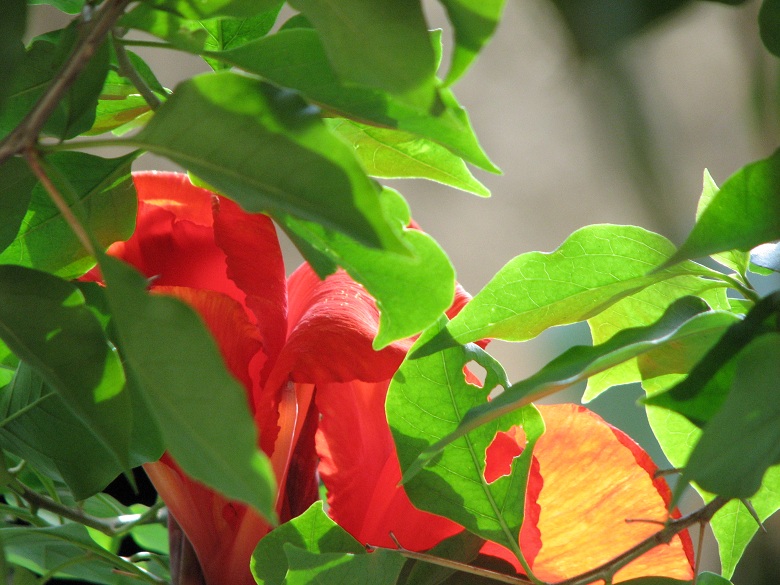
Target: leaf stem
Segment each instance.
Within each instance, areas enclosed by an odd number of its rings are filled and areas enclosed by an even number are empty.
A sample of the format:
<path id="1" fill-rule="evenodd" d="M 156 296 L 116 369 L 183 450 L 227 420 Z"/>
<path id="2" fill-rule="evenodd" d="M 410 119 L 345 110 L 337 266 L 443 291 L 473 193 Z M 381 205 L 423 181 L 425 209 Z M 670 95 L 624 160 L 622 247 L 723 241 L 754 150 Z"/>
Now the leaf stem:
<path id="1" fill-rule="evenodd" d="M 125 48 L 115 31 L 112 35 L 113 46 L 115 50 L 119 67 L 119 73 L 128 79 L 133 84 L 152 110 L 158 109 L 162 103 L 133 65 Z"/>
<path id="2" fill-rule="evenodd" d="M 39 152 L 34 147 L 30 147 L 24 150 L 24 155 L 30 168 L 47 192 L 52 201 L 58 209 L 86 251 L 93 257 L 97 257 L 96 251 L 92 241 L 86 230 L 76 217 L 71 209 L 43 167 L 43 162 Z"/>
<path id="3" fill-rule="evenodd" d="M 87 25 L 87 30 L 75 47 L 72 53 L 55 76 L 47 89 L 20 123 L 0 144 L 0 164 L 12 156 L 26 151 L 34 146 L 43 127 L 53 113 L 59 102 L 92 57 L 95 51 L 121 15 L 130 0 L 107 0 Z"/>

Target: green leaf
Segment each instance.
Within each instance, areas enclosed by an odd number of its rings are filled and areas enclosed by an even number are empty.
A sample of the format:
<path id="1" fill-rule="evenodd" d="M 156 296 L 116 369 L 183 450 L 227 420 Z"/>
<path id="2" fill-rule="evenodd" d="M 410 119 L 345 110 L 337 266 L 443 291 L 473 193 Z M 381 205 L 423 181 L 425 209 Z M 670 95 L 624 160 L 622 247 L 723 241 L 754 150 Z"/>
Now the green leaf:
<path id="1" fill-rule="evenodd" d="M 18 73 L 11 81 L 5 105 L 0 111 L 0 136 L 7 134 L 19 123 L 43 94 L 58 72 L 61 66 L 69 57 L 77 38 L 78 33 L 74 23 L 66 29 L 35 40 L 28 49 L 18 68 Z M 44 127 L 43 132 L 61 139 L 71 139 L 88 130 L 93 124 L 97 102 L 109 66 L 109 49 L 104 43 L 96 48 L 95 53 L 53 112 Z"/>
<path id="2" fill-rule="evenodd" d="M 225 17 L 245 18 L 254 16 L 259 13 L 274 9 L 279 4 L 279 0 L 143 0 L 148 4 L 153 7 L 172 12 L 184 18 L 199 20 L 208 18 Z"/>
<path id="3" fill-rule="evenodd" d="M 733 270 L 744 277 L 747 270 L 750 259 L 749 253 L 745 251 L 732 250 L 727 252 L 713 255 L 712 258 L 717 262 L 724 266 Z M 717 185 L 712 178 L 707 169 L 705 169 L 703 180 L 703 190 L 697 206 L 696 218 L 698 220 L 707 208 L 719 191 Z"/>
<path id="4" fill-rule="evenodd" d="M 55 574 L 64 577 L 108 585 L 128 585 L 138 582 L 139 577 L 145 577 L 142 571 L 134 564 L 105 550 L 91 539 L 85 527 L 79 524 L 71 523 L 60 526 L 43 528 L 16 527 L 0 529 L 0 535 L 9 561 L 39 573 L 45 573 L 49 570 L 63 567 Z"/>
<path id="5" fill-rule="evenodd" d="M 275 483 L 270 463 L 257 447 L 257 434 L 242 387 L 228 372 L 213 340 L 195 312 L 176 298 L 147 294 L 145 278 L 117 259 L 105 255 L 99 263 L 106 282 L 106 292 L 123 356 L 161 431 L 166 449 L 188 475 L 232 498 L 253 505 L 268 521 L 275 521 L 274 505 Z"/>
<path id="6" fill-rule="evenodd" d="M 426 21 L 419 0 L 398 0 L 391 2 L 380 0 L 290 0 L 290 5 L 303 13 L 314 26 L 319 34 L 331 65 L 339 78 L 346 82 L 379 89 L 426 110 L 430 110 L 435 102 L 436 74 L 436 56 L 429 38 Z"/>
<path id="7" fill-rule="evenodd" d="M 21 226 L 30 201 L 32 191 L 37 181 L 24 160 L 20 158 L 15 157 L 9 159 L 0 166 L 0 219 L 0 252 L 7 248 L 14 240 Z"/>
<path id="8" fill-rule="evenodd" d="M 397 225 L 402 240 L 413 253 L 411 257 L 366 247 L 343 235 L 326 229 L 316 223 L 297 220 L 289 216 L 273 215 L 281 226 L 297 240 L 303 240 L 314 249 L 315 258 L 310 258 L 311 250 L 305 248 L 301 250 L 304 256 L 318 264 L 317 255 L 321 255 L 342 267 L 375 298 L 380 312 L 380 324 L 373 346 L 378 349 L 393 342 L 416 334 L 431 324 L 452 304 L 455 288 L 455 273 L 445 253 L 431 237 L 419 230 L 403 228 L 409 223 L 409 209 L 402 197 L 394 190 L 384 189 L 381 198 L 386 216 Z"/>
<path id="9" fill-rule="evenodd" d="M 130 534 L 137 545 L 144 550 L 156 552 L 166 555 L 169 555 L 169 548 L 168 531 L 166 526 L 162 524 L 142 524 L 132 528 Z M 144 514 L 149 508 L 140 504 L 133 504 L 130 511 L 135 514 Z"/>
<path id="10" fill-rule="evenodd" d="M 275 23 L 283 3 L 279 2 L 276 6 L 267 11 L 242 19 L 213 19 L 200 21 L 200 25 L 208 33 L 202 50 L 220 52 L 241 46 L 251 41 L 264 36 L 270 32 Z M 203 57 L 215 71 L 227 67 L 221 61 L 208 57 Z"/>
<path id="11" fill-rule="evenodd" d="M 333 521 L 323 510 L 322 501 L 317 501 L 310 506 L 307 511 L 273 530 L 259 542 L 252 555 L 251 564 L 252 573 L 258 585 L 283 585 L 288 568 L 284 554 L 288 545 L 314 553 L 333 553 L 366 554 L 365 548 L 347 532 Z"/>
<path id="12" fill-rule="evenodd" d="M 724 577 L 711 572 L 706 571 L 698 574 L 696 581 L 697 585 L 732 585 L 731 581 Z"/>
<path id="13" fill-rule="evenodd" d="M 674 246 L 660 235 L 632 226 L 591 225 L 574 232 L 558 249 L 551 253 L 530 252 L 514 258 L 496 274 L 493 278 L 423 351 L 429 352 L 458 343 L 466 343 L 486 338 L 496 338 L 511 341 L 521 341 L 533 338 L 549 327 L 577 322 L 594 316 L 620 300 L 658 282 L 682 275 L 712 275 L 708 269 L 692 263 L 649 274 L 651 270 L 672 255 Z"/>
<path id="14" fill-rule="evenodd" d="M 696 425 L 701 426 L 711 419 L 720 409 L 730 390 L 734 377 L 736 365 L 735 357 L 754 339 L 773 329 L 773 322 L 780 303 L 780 293 L 775 293 L 758 302 L 743 320 L 733 324 L 718 341 L 690 370 L 686 378 L 667 392 L 656 394 L 646 399 L 645 403 L 670 409 L 683 414 Z"/>
<path id="15" fill-rule="evenodd" d="M 780 243 L 773 243 L 771 244 L 762 244 L 753 249 L 750 254 L 750 263 L 775 272 L 780 272 Z"/>
<path id="16" fill-rule="evenodd" d="M 318 585 L 364 585 L 368 582 L 372 585 L 394 585 L 405 563 L 405 558 L 397 551 L 381 549 L 368 554 L 336 553 L 313 553 L 288 544 L 283 547 L 289 568 L 284 581 L 285 585 L 310 585 L 314 582 Z"/>
<path id="17" fill-rule="evenodd" d="M 449 71 L 445 80 L 446 84 L 450 85 L 462 76 L 476 57 L 479 52 L 492 36 L 499 22 L 505 0 L 439 0 L 447 11 L 448 18 L 454 29 L 455 41 L 455 46 Z"/>
<path id="18" fill-rule="evenodd" d="M 780 1 L 776 0 L 764 0 L 761 7 L 758 20 L 760 35 L 763 42 L 767 49 L 775 55 L 780 57 Z"/>
<path id="19" fill-rule="evenodd" d="M 2 108 L 9 88 L 8 82 L 13 79 L 25 55 L 23 40 L 26 27 L 27 15 L 27 0 L 7 0 L 3 5 L 3 17 L 0 21 L 0 79 L 5 80 L 0 89 L 0 108 Z"/>
<path id="20" fill-rule="evenodd" d="M 447 447 L 435 459 L 429 449 L 439 441 L 455 431 L 467 411 L 486 402 L 489 393 L 498 385 L 507 386 L 506 377 L 500 365 L 476 345 L 452 348 L 424 358 L 405 360 L 391 382 L 386 403 L 387 415 L 399 458 L 406 492 L 415 507 L 450 518 L 478 536 L 499 543 L 519 555 L 518 538 L 524 515 L 525 492 L 533 446 L 545 428 L 541 417 L 533 406 L 512 412 L 462 437 Z M 484 476 L 486 451 L 498 432 L 507 431 L 515 425 L 523 427 L 528 442 L 522 454 L 513 460 L 510 474 L 488 483 Z M 473 360 L 487 371 L 484 387 L 478 388 L 466 382 L 464 368 Z M 423 343 L 444 324 L 440 322 L 423 334 L 417 344 Z"/>
<path id="21" fill-rule="evenodd" d="M 106 159 L 83 153 L 64 152 L 48 155 L 46 161 L 65 178 L 78 196 L 88 228 L 99 243 L 106 246 L 113 242 L 129 238 L 135 226 L 136 196 L 131 175 L 131 165 L 139 153 L 132 153 L 116 159 Z M 32 190 L 32 199 L 18 234 L 13 242 L 0 255 L 0 263 L 13 263 L 55 273 L 65 278 L 73 278 L 81 275 L 94 265 L 95 261 L 87 253 L 43 187 L 39 184 Z M 60 177 L 53 177 L 55 184 L 62 187 L 61 191 L 67 192 Z"/>
<path id="22" fill-rule="evenodd" d="M 408 104 L 387 92 L 342 81 L 331 66 L 316 31 L 304 28 L 286 29 L 231 50 L 209 55 L 227 63 L 257 74 L 278 85 L 295 89 L 308 99 L 342 116 L 384 127 L 393 128 L 432 140 L 444 146 L 467 161 L 489 172 L 500 172 L 480 147 L 466 112 L 448 89 L 439 89 L 439 105 L 433 110 L 418 107 Z"/>
<path id="23" fill-rule="evenodd" d="M 327 120 L 329 127 L 348 141 L 363 164 L 368 174 L 375 177 L 394 178 L 425 178 L 485 197 L 490 195 L 489 190 L 477 180 L 473 176 L 461 158 L 433 141 L 404 132 L 385 128 L 380 128 L 341 118 L 332 118 Z"/>
<path id="24" fill-rule="evenodd" d="M 124 470 L 129 470 L 129 457 L 131 422 L 130 416 L 131 404 L 128 393 L 124 392 L 125 376 L 116 350 L 109 344 L 98 321 L 87 307 L 80 291 L 70 283 L 45 273 L 13 265 L 0 266 L 0 337 L 17 356 L 35 368 L 90 430 L 110 451 Z"/>
<path id="25" fill-rule="evenodd" d="M 27 4 L 32 5 L 50 5 L 60 10 L 69 14 L 77 14 L 83 9 L 86 0 L 27 0 Z"/>
<path id="26" fill-rule="evenodd" d="M 727 498 L 748 498 L 758 491 L 765 473 L 770 466 L 780 463 L 780 402 L 777 398 L 777 381 L 780 377 L 780 334 L 770 333 L 753 340 L 738 356 L 732 387 L 721 408 L 704 427 L 702 435 L 691 454 L 682 477 L 683 481 L 695 481 L 704 489 Z"/>
<path id="27" fill-rule="evenodd" d="M 672 303 L 685 296 L 694 295 L 703 299 L 715 310 L 731 311 L 726 295 L 724 282 L 705 279 L 695 276 L 680 276 L 651 285 L 619 301 L 597 315 L 588 320 L 594 345 L 603 343 L 624 329 L 646 326 L 658 320 Z M 582 402 L 589 402 L 612 386 L 637 382 L 653 373 L 642 372 L 637 361 L 633 359 L 599 373 L 589 378 Z M 686 342 L 686 349 L 679 357 L 701 356 L 696 351 L 699 338 L 694 336 Z M 668 359 L 656 353 L 653 359 Z M 702 341 L 709 340 L 709 336 L 703 334 Z M 645 367 L 650 366 L 645 359 Z M 713 339 L 705 349 L 712 344 Z"/>
<path id="28" fill-rule="evenodd" d="M 25 460 L 36 469 L 55 479 L 64 481 L 77 499 L 83 499 L 106 487 L 123 470 L 114 456 L 72 412 L 58 394 L 54 392 L 31 367 L 21 365 L 12 383 L 0 393 L 0 444 L 6 450 Z"/>
<path id="29" fill-rule="evenodd" d="M 746 252 L 760 244 L 780 239 L 780 170 L 780 150 L 768 158 L 748 165 L 738 171 L 726 181 L 701 214 L 684 244 L 664 265 L 669 266 L 683 260 L 736 249 Z"/>
<path id="30" fill-rule="evenodd" d="M 481 548 L 485 541 L 467 531 L 463 531 L 442 541 L 427 553 L 437 558 L 454 560 L 463 563 L 470 563 L 478 557 Z M 463 578 L 464 574 L 459 572 L 454 569 L 437 565 L 420 560 L 410 560 L 406 563 L 409 568 L 406 578 L 402 583 L 410 585 L 440 585 L 444 583 L 449 583 L 448 579 L 453 576 L 457 578 Z"/>
<path id="31" fill-rule="evenodd" d="M 663 356 L 691 351 L 686 345 L 692 344 L 695 351 L 699 349 L 700 337 L 706 335 L 711 345 L 737 319 L 729 313 L 701 313 L 707 308 L 701 300 L 689 296 L 672 305 L 659 321 L 650 326 L 624 330 L 603 344 L 592 346 L 576 346 L 569 349 L 532 376 L 507 388 L 503 393 L 467 412 L 455 432 L 436 445 L 437 450 L 466 433 L 499 417 L 551 394 L 565 389 L 595 374 L 637 357 L 657 356 L 649 358 L 655 367 L 659 366 L 658 354 Z M 663 364 L 665 370 L 677 364 Z"/>
<path id="32" fill-rule="evenodd" d="M 278 89 L 245 76 L 226 71 L 195 77 L 179 85 L 174 94 L 156 113 L 147 126 L 132 140 L 133 144 L 177 162 L 252 212 L 280 211 L 342 231 L 360 242 L 402 253 L 408 253 L 383 216 L 378 197 L 378 188 L 367 176 L 346 144 L 330 133 L 319 118 L 319 112 L 291 92 Z"/>
<path id="33" fill-rule="evenodd" d="M 730 578 L 743 554 L 759 527 L 752 515 L 745 505 L 739 500 L 732 500 L 716 513 L 709 523 L 718 544 L 722 572 L 725 577 Z M 683 416 L 675 412 L 658 407 L 648 406 L 646 410 L 651 427 L 668 460 L 675 468 L 683 468 L 701 435 L 701 430 Z M 771 467 L 765 475 L 760 490 L 749 500 L 762 522 L 780 509 L 780 467 Z M 671 375 L 642 383 L 650 394 L 660 392 L 675 384 L 683 376 Z M 714 496 L 695 486 L 705 500 L 710 501 Z"/>

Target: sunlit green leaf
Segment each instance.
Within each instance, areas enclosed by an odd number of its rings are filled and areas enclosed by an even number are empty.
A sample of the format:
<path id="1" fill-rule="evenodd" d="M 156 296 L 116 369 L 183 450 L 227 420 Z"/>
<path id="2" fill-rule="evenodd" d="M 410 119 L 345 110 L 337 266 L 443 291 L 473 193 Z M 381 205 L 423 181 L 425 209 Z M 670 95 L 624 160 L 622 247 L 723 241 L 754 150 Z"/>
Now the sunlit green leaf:
<path id="1" fill-rule="evenodd" d="M 277 6 L 267 11 L 242 19 L 213 19 L 200 21 L 200 25 L 208 33 L 202 50 L 211 51 L 223 51 L 240 46 L 258 38 L 262 37 L 269 33 L 273 26 L 283 3 L 279 2 Z M 214 70 L 222 69 L 228 67 L 220 61 L 209 57 L 203 57 Z"/>
<path id="2" fill-rule="evenodd" d="M 405 558 L 397 551 L 381 549 L 369 554 L 335 553 L 313 553 L 288 544 L 284 548 L 284 553 L 287 558 L 288 570 L 284 581 L 285 585 L 309 585 L 313 583 L 320 585 L 363 585 L 367 583 L 374 585 L 394 585 L 405 563 Z"/>
<path id="3" fill-rule="evenodd" d="M 462 159 L 437 143 L 405 132 L 372 126 L 341 118 L 332 118 L 328 120 L 330 128 L 346 139 L 353 147 L 369 175 L 377 177 L 394 178 L 425 178 L 449 185 L 462 190 L 486 197 L 490 195 L 489 190 L 477 180 L 473 176 Z"/>
<path id="4" fill-rule="evenodd" d="M 731 309 L 727 299 L 725 283 L 694 276 L 678 276 L 678 277 L 653 284 L 617 302 L 588 321 L 592 339 L 594 345 L 601 344 L 624 329 L 646 326 L 658 320 L 671 304 L 684 296 L 693 295 L 700 297 L 714 310 L 727 311 Z M 589 378 L 583 397 L 583 402 L 589 402 L 611 387 L 636 382 L 647 376 L 656 375 L 649 371 L 642 373 L 636 359 L 632 359 L 597 374 Z M 715 340 L 704 333 L 701 338 L 695 335 L 686 340 L 684 350 L 678 357 L 698 359 L 697 347 L 704 341 L 707 350 Z M 656 351 L 651 359 L 665 359 L 666 354 L 675 354 L 674 350 L 663 355 Z"/>
<path id="5" fill-rule="evenodd" d="M 38 182 L 23 159 L 14 157 L 4 162 L 0 167 L 0 253 L 13 242 L 18 233 L 29 204 L 33 188 Z"/>
<path id="6" fill-rule="evenodd" d="M 339 78 L 347 82 L 383 90 L 430 112 L 435 100 L 436 74 L 436 57 L 429 38 L 426 21 L 419 0 L 397 0 L 393 2 L 377 0 L 290 0 L 290 5 L 302 12 L 316 28 L 331 64 Z"/>
<path id="7" fill-rule="evenodd" d="M 279 0 L 143 0 L 151 6 L 170 11 L 185 18 L 197 20 L 214 17 L 251 17 L 260 12 L 270 10 L 279 5 Z"/>
<path id="8" fill-rule="evenodd" d="M 303 514 L 276 528 L 259 542 L 252 555 L 251 569 L 256 581 L 260 585 L 283 585 L 289 567 L 285 561 L 285 545 L 290 545 L 314 553 L 337 553 L 366 554 L 365 548 L 347 532 L 333 521 L 323 510 L 322 501 L 317 501 Z"/>
<path id="9" fill-rule="evenodd" d="M 145 278 L 120 261 L 108 256 L 101 258 L 101 269 L 107 285 L 106 290 L 122 352 L 132 376 L 138 384 L 162 433 L 166 449 L 188 475 L 218 490 L 229 497 L 249 503 L 268 519 L 274 520 L 273 507 L 275 484 L 270 462 L 257 448 L 257 435 L 242 387 L 228 372 L 213 340 L 194 311 L 175 298 L 147 294 Z"/>
<path id="10" fill-rule="evenodd" d="M 780 243 L 773 243 L 771 244 L 763 244 L 753 249 L 750 254 L 750 263 L 775 272 L 780 272 Z"/>
<path id="11" fill-rule="evenodd" d="M 168 529 L 165 525 L 157 523 L 158 524 L 143 524 L 136 526 L 131 529 L 130 533 L 134 541 L 144 550 L 156 552 L 167 555 L 169 551 Z M 139 514 L 145 513 L 149 508 L 140 504 L 133 504 L 131 508 L 132 513 Z"/>
<path id="12" fill-rule="evenodd" d="M 780 239 L 780 158 L 780 150 L 768 158 L 745 166 L 726 181 L 701 214 L 684 244 L 665 264 L 670 265 L 683 260 L 736 249 L 746 252 L 760 244 Z"/>
<path id="13" fill-rule="evenodd" d="M 451 84 L 461 77 L 486 43 L 492 36 L 498 24 L 505 0 L 440 0 L 447 11 L 448 18 L 454 28 L 455 46 L 450 67 L 445 82 Z"/>
<path id="14" fill-rule="evenodd" d="M 294 237 L 296 242 L 302 240 L 312 247 L 314 252 L 341 266 L 375 298 L 380 312 L 380 325 L 373 345 L 377 349 L 417 333 L 432 323 L 452 304 L 455 288 L 455 273 L 445 253 L 431 237 L 418 230 L 402 228 L 409 223 L 409 210 L 407 204 L 399 194 L 389 189 L 384 189 L 381 197 L 387 217 L 396 223 L 403 241 L 413 252 L 414 256 L 404 256 L 366 247 L 339 233 L 330 231 L 313 222 L 306 222 L 287 216 L 274 216 L 283 228 Z M 310 258 L 310 250 L 303 248 L 302 253 L 318 268 L 317 256 Z"/>
<path id="15" fill-rule="evenodd" d="M 115 159 L 106 159 L 83 153 L 64 152 L 49 155 L 46 159 L 68 182 L 80 199 L 80 205 L 84 212 L 87 225 L 98 242 L 106 246 L 115 241 L 127 239 L 131 234 L 135 224 L 136 196 L 130 172 L 131 165 L 139 153 L 134 153 Z M 18 234 L 13 242 L 0 255 L 0 262 L 17 264 L 55 273 L 66 278 L 73 278 L 81 275 L 94 265 L 95 261 L 87 253 L 43 187 L 39 183 L 32 192 L 32 199 Z M 58 177 L 53 177 L 56 183 L 62 185 Z"/>
<path id="16" fill-rule="evenodd" d="M 405 360 L 394 377 L 389 390 L 386 405 L 388 421 L 395 441 L 407 494 L 416 507 L 450 518 L 477 535 L 500 544 L 519 554 L 518 537 L 524 514 L 525 490 L 533 445 L 545 428 L 541 417 L 533 406 L 511 412 L 455 441 L 434 458 L 426 450 L 455 431 L 467 411 L 486 402 L 489 393 L 498 385 L 506 386 L 507 382 L 502 367 L 476 345 L 452 348 L 424 358 Z M 522 454 L 513 460 L 510 474 L 488 483 L 485 477 L 485 453 L 498 431 L 506 431 L 515 425 L 523 427 L 528 442 Z M 486 369 L 487 375 L 482 389 L 470 384 L 465 380 L 464 369 L 472 360 Z M 418 343 L 436 333 L 441 323 L 425 332 Z"/>
<path id="17" fill-rule="evenodd" d="M 131 424 L 130 416 L 131 404 L 129 395 L 124 390 L 125 377 L 118 354 L 108 342 L 98 321 L 86 306 L 81 292 L 70 283 L 45 273 L 13 265 L 1 265 L 0 270 L 0 337 L 17 356 L 34 367 L 89 429 L 109 450 L 123 469 L 129 470 L 129 459 Z"/>
<path id="18" fill-rule="evenodd" d="M 530 252 L 515 258 L 500 270 L 496 275 L 423 351 L 428 352 L 457 343 L 466 343 L 486 338 L 497 338 L 512 341 L 521 341 L 533 338 L 549 327 L 571 323 L 591 318 L 620 300 L 653 284 L 681 275 L 696 275 L 709 276 L 712 272 L 701 266 L 689 263 L 652 274 L 647 274 L 673 254 L 674 246 L 660 235 L 632 226 L 591 225 L 574 232 L 558 249 L 551 253 Z"/>
<path id="19" fill-rule="evenodd" d="M 704 427 L 702 435 L 689 457 L 682 480 L 694 481 L 704 489 L 727 498 L 749 498 L 758 491 L 765 473 L 769 467 L 780 462 L 780 402 L 777 398 L 777 381 L 780 377 L 780 334 L 766 334 L 750 343 L 738 356 L 732 387 L 721 408 Z"/>
<path id="20" fill-rule="evenodd" d="M 328 130 L 319 118 L 319 113 L 292 92 L 280 90 L 250 78 L 228 72 L 220 72 L 196 77 L 182 83 L 141 132 L 132 139 L 132 144 L 169 158 L 185 167 L 251 212 L 284 212 L 341 231 L 361 242 L 402 253 L 408 253 L 384 218 L 378 196 L 378 187 L 369 179 L 348 147 Z"/>

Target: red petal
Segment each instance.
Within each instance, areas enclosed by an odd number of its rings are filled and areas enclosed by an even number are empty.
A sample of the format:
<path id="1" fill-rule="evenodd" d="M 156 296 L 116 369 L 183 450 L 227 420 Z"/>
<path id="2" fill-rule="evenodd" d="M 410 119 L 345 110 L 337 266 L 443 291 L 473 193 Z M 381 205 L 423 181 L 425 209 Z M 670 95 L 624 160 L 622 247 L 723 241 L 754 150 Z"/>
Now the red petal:
<path id="1" fill-rule="evenodd" d="M 590 411 L 575 405 L 539 406 L 547 428 L 534 449 L 544 483 L 538 498 L 541 513 L 538 524 L 542 539 L 542 547 L 532 566 L 536 576 L 545 581 L 556 581 L 569 578 L 605 563 L 658 531 L 659 525 L 648 522 L 626 522 L 626 519 L 660 521 L 667 519 L 668 490 L 659 491 L 653 480 L 654 467 L 638 446 L 627 447 L 628 438 Z M 618 572 L 615 583 L 642 576 L 664 576 L 688 581 L 693 575 L 689 535 L 685 533 L 674 538 L 670 545 L 660 545 Z"/>
<path id="2" fill-rule="evenodd" d="M 427 550 L 445 538 L 462 531 L 462 527 L 444 518 L 414 508 L 402 488 L 397 485 L 402 476 L 384 411 L 384 406 L 389 380 L 377 383 L 356 382 L 326 384 L 317 388 L 316 402 L 322 416 L 316 439 L 317 449 L 320 459 L 319 473 L 328 490 L 328 501 L 332 518 L 362 543 L 390 547 L 395 546 L 390 536 L 391 531 L 403 546 L 412 550 Z"/>
<path id="3" fill-rule="evenodd" d="M 169 211 L 179 220 L 186 220 L 202 226 L 211 226 L 213 222 L 212 217 L 212 198 L 216 196 L 208 190 L 192 185 L 187 175 L 182 173 L 150 171 L 133 173 L 133 178 L 140 202 Z"/>

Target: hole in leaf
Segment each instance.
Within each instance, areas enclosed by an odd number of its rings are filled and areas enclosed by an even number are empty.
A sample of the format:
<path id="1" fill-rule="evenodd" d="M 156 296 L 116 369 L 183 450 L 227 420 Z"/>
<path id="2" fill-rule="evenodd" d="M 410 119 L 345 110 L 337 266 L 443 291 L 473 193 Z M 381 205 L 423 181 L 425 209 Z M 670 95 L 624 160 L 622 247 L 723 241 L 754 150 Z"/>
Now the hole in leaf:
<path id="1" fill-rule="evenodd" d="M 472 359 L 463 366 L 463 371 L 466 383 L 481 388 L 483 387 L 487 374 L 487 372 L 484 367 Z"/>
<path id="2" fill-rule="evenodd" d="M 524 430 L 519 426 L 513 426 L 507 431 L 501 431 L 497 432 L 493 440 L 486 450 L 485 455 L 485 468 L 483 474 L 484 479 L 489 483 L 492 483 L 501 477 L 506 476 L 510 474 L 513 461 L 516 457 L 520 456 L 524 450 L 527 442 L 526 436 Z"/>
<path id="3" fill-rule="evenodd" d="M 496 385 L 490 392 L 487 397 L 488 401 L 492 400 L 498 396 L 503 393 L 504 389 L 505 388 L 500 385 Z"/>

